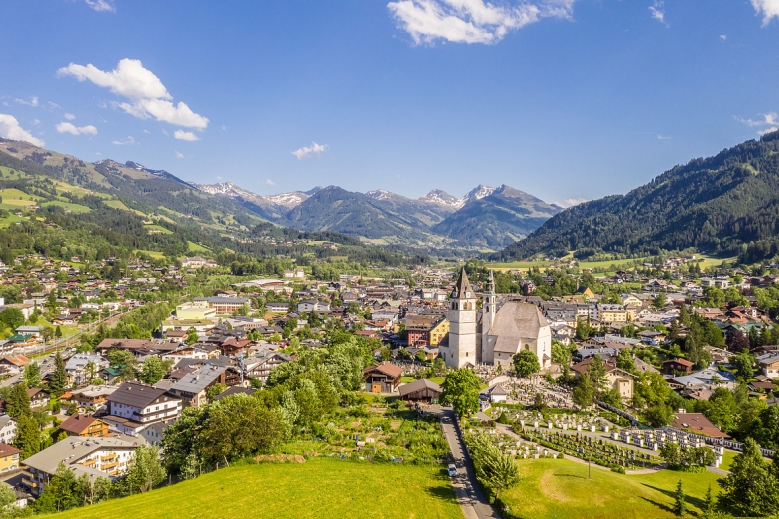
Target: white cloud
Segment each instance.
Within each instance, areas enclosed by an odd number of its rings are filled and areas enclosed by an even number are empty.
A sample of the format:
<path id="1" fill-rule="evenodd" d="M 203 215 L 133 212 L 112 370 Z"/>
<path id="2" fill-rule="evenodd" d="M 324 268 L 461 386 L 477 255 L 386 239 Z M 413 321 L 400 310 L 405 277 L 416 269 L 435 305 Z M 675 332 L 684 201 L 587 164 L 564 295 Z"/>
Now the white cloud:
<path id="1" fill-rule="evenodd" d="M 738 117 L 733 117 L 738 121 L 748 126 L 758 128 L 757 134 L 762 135 L 773 132 L 779 129 L 779 117 L 775 111 L 763 114 L 759 114 L 762 118 L 762 120 L 745 119 Z"/>
<path id="2" fill-rule="evenodd" d="M 115 12 L 114 0 L 86 0 L 86 4 L 91 8 L 96 11 L 101 12 Z"/>
<path id="3" fill-rule="evenodd" d="M 584 203 L 588 201 L 586 198 L 567 198 L 569 199 L 565 199 L 565 204 L 569 207 L 578 205 Z"/>
<path id="4" fill-rule="evenodd" d="M 672 137 L 659 134 L 658 133 L 657 138 L 658 140 L 665 141 L 670 141 Z"/>
<path id="5" fill-rule="evenodd" d="M 149 130 L 145 129 L 144 128 L 143 133 L 148 134 L 152 133 Z"/>
<path id="6" fill-rule="evenodd" d="M 311 146 L 302 147 L 295 151 L 291 152 L 298 160 L 303 160 L 310 157 L 312 155 L 318 156 L 325 152 L 329 150 L 329 145 L 320 145 L 313 141 Z"/>
<path id="7" fill-rule="evenodd" d="M 112 103 L 137 118 L 146 119 L 150 117 L 179 126 L 201 129 L 205 129 L 209 122 L 207 118 L 195 113 L 183 101 L 175 104 L 171 101 L 172 97 L 157 76 L 149 70 L 144 68 L 140 60 L 122 59 L 115 70 L 107 72 L 99 69 L 91 64 L 85 66 L 72 63 L 58 70 L 57 75 L 62 76 L 70 75 L 80 81 L 89 80 L 99 86 L 107 88 L 115 94 L 130 99 L 132 102 Z"/>
<path id="8" fill-rule="evenodd" d="M 276 183 L 270 179 L 266 179 L 265 183 L 270 186 L 276 186 Z"/>
<path id="9" fill-rule="evenodd" d="M 32 122 L 32 123 L 37 126 L 42 122 L 38 119 L 33 119 Z"/>
<path id="10" fill-rule="evenodd" d="M 69 133 L 73 135 L 96 135 L 98 132 L 96 126 L 89 125 L 81 127 L 77 127 L 69 122 L 62 122 L 56 125 L 56 130 L 60 133 Z"/>
<path id="11" fill-rule="evenodd" d="M 187 141 L 196 141 L 200 139 L 193 132 L 189 132 L 181 130 L 176 130 L 174 133 L 174 137 L 177 139 Z"/>
<path id="12" fill-rule="evenodd" d="M 725 42 L 727 39 L 727 35 L 723 34 L 719 36 L 719 37 L 722 42 Z"/>
<path id="13" fill-rule="evenodd" d="M 410 34 L 415 44 L 432 43 L 439 39 L 452 42 L 493 44 L 498 42 L 508 33 L 545 18 L 571 18 L 575 0 L 538 0 L 538 5 L 524 2 L 515 6 L 509 5 L 496 5 L 483 0 L 396 0 L 386 5 L 400 28 Z"/>
<path id="14" fill-rule="evenodd" d="M 37 146 L 41 147 L 45 145 L 44 141 L 35 137 L 29 132 L 20 126 L 16 118 L 11 115 L 5 114 L 0 114 L 0 137 L 6 138 L 8 139 L 25 141 Z"/>
<path id="15" fill-rule="evenodd" d="M 69 120 L 73 120 L 77 117 L 74 115 L 69 113 L 65 113 L 64 116 L 65 119 Z"/>
<path id="16" fill-rule="evenodd" d="M 762 14 L 763 18 L 763 25 L 764 27 L 775 17 L 779 18 L 779 0 L 751 0 L 752 5 L 758 14 Z"/>
<path id="17" fill-rule="evenodd" d="M 222 124 L 221 129 L 225 131 L 227 130 L 227 127 L 224 125 L 223 126 Z"/>
<path id="18" fill-rule="evenodd" d="M 177 151 L 175 151 L 175 154 L 176 158 L 180 159 L 184 158 L 184 155 L 181 153 Z"/>
<path id="19" fill-rule="evenodd" d="M 137 142 L 132 136 L 128 136 L 126 141 L 120 141 L 116 140 L 112 141 L 112 144 L 119 145 L 132 145 L 137 144 Z"/>
<path id="20" fill-rule="evenodd" d="M 34 107 L 37 107 L 39 103 L 39 100 L 37 96 L 31 96 L 27 100 L 19 98 L 16 98 L 15 101 L 16 102 L 20 104 L 26 105 Z"/>
<path id="21" fill-rule="evenodd" d="M 654 0 L 653 6 L 648 7 L 652 15 L 652 18 L 658 21 L 667 27 L 669 27 L 669 24 L 667 24 L 665 19 L 664 2 L 663 0 Z"/>

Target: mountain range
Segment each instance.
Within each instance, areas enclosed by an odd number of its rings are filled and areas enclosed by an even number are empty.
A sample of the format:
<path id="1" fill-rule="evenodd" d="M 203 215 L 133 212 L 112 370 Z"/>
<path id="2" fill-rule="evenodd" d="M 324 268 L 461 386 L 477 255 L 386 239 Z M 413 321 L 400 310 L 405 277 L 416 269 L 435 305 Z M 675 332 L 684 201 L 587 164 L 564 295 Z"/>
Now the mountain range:
<path id="1" fill-rule="evenodd" d="M 155 219 L 162 218 L 191 228 L 206 227 L 219 232 L 244 233 L 264 222 L 308 232 L 332 232 L 345 234 L 379 245 L 411 246 L 429 250 L 498 250 L 526 236 L 562 208 L 505 185 L 496 188 L 480 185 L 462 197 L 455 197 L 440 189 L 433 190 L 423 197 L 412 199 L 384 190 L 359 193 L 332 186 L 267 196 L 258 195 L 229 182 L 208 185 L 187 182 L 168 171 L 152 169 L 132 160 L 122 163 L 107 158 L 91 163 L 52 151 L 42 149 L 25 142 L 0 139 L 0 151 L 16 159 L 42 167 L 68 183 L 109 194 L 117 200 L 109 202 Z"/>
<path id="2" fill-rule="evenodd" d="M 501 248 L 526 236 L 562 208 L 505 185 L 498 188 L 480 185 L 460 199 L 439 189 L 433 190 L 423 197 L 412 199 L 384 190 L 377 190 L 364 193 L 351 192 L 336 186 L 320 187 L 304 192 L 300 191 L 269 196 L 261 196 L 243 189 L 230 182 L 209 185 L 191 184 L 201 191 L 235 200 L 272 222 L 307 231 L 334 231 L 385 244 L 493 249 Z"/>
<path id="3" fill-rule="evenodd" d="M 567 209 L 554 216 L 524 239 L 489 257 L 494 260 L 529 258 L 539 254 L 564 255 L 573 250 L 580 256 L 601 251 L 629 254 L 693 248 L 730 256 L 738 255 L 740 261 L 750 263 L 779 254 L 779 132 L 773 132 L 727 149 L 712 157 L 695 159 L 684 165 L 677 166 L 624 195 L 615 195 L 584 203 Z"/>

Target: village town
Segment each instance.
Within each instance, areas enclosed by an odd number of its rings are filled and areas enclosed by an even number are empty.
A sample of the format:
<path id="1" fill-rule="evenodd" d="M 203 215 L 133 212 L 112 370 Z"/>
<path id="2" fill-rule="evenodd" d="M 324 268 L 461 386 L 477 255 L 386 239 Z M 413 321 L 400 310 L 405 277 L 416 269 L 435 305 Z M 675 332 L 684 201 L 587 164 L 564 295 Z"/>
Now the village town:
<path id="1" fill-rule="evenodd" d="M 183 257 L 173 265 L 134 259 L 118 271 L 111 260 L 96 263 L 56 262 L 30 254 L 0 267 L 6 299 L 0 311 L 6 338 L 0 341 L 2 478 L 18 505 L 45 511 L 59 511 L 64 473 L 85 484 L 96 502 L 109 496 L 108 486 L 136 485 L 136 492 L 193 477 L 191 462 L 199 474 L 229 463 L 236 455 L 257 453 L 449 463 L 451 476 L 479 486 L 461 453 L 498 446 L 510 458 L 570 458 L 624 471 L 658 470 L 680 462 L 669 459 L 669 448 L 709 450 L 696 464 L 723 477 L 734 456 L 755 444 L 768 459 L 779 445 L 775 426 L 775 381 L 779 376 L 779 340 L 775 323 L 779 302 L 775 265 L 755 266 L 749 271 L 723 266 L 702 270 L 694 255 L 658 258 L 612 272 L 598 273 L 584 262 L 558 262 L 544 269 L 494 271 L 482 262 L 471 262 L 457 270 L 418 266 L 388 279 L 341 273 L 338 281 L 315 280 L 310 267 L 289 269 L 276 279 L 233 275 L 211 258 Z M 272 392 L 282 387 L 280 422 L 304 425 L 303 432 L 279 432 L 244 450 L 209 456 L 178 445 L 191 420 L 219 404 Z M 321 382 L 304 368 L 315 359 L 327 366 L 339 348 L 357 348 L 335 363 L 342 406 L 359 419 L 342 428 L 321 387 L 313 391 L 317 409 L 298 391 L 307 386 L 295 377 Z M 158 476 L 137 482 L 140 459 L 157 468 Z"/>

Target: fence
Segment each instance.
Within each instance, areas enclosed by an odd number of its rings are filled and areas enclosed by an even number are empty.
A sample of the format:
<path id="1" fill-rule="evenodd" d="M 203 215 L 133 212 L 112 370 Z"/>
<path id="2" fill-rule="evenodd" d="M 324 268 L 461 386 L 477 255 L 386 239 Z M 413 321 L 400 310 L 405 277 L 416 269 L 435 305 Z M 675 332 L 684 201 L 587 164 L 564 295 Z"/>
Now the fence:
<path id="1" fill-rule="evenodd" d="M 603 402 L 595 400 L 596 404 L 601 407 L 616 414 L 625 418 L 629 420 L 634 427 L 638 427 L 639 422 L 638 418 L 637 418 L 622 410 L 609 405 Z"/>

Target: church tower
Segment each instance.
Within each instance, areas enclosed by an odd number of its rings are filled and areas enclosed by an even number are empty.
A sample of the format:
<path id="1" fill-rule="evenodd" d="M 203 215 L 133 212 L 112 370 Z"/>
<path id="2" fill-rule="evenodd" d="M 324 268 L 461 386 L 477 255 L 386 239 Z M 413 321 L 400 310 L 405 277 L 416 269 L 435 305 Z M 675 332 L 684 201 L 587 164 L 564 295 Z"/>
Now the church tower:
<path id="1" fill-rule="evenodd" d="M 482 362 L 487 361 L 488 357 L 486 350 L 488 343 L 488 335 L 492 328 L 497 310 L 497 305 L 495 287 L 493 275 L 493 271 L 490 269 L 488 282 L 483 293 L 482 317 L 481 338 L 481 343 L 482 349 L 481 356 Z"/>
<path id="2" fill-rule="evenodd" d="M 464 268 L 463 268 L 453 291 L 450 295 L 448 317 L 450 324 L 448 347 L 440 349 L 447 366 L 457 369 L 467 364 L 476 365 L 478 361 L 476 349 L 476 305 L 477 299 Z"/>

